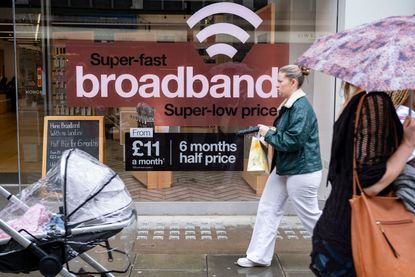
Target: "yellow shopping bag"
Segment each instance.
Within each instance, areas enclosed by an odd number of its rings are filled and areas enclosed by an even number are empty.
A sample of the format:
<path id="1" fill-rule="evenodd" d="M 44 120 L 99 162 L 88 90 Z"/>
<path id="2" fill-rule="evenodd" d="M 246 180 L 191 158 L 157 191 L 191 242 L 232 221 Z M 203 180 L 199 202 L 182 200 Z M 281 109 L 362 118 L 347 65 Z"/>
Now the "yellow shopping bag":
<path id="1" fill-rule="evenodd" d="M 269 169 L 267 156 L 267 152 L 261 142 L 256 136 L 252 137 L 247 166 L 247 171 L 254 172 L 264 172 L 269 173 Z"/>

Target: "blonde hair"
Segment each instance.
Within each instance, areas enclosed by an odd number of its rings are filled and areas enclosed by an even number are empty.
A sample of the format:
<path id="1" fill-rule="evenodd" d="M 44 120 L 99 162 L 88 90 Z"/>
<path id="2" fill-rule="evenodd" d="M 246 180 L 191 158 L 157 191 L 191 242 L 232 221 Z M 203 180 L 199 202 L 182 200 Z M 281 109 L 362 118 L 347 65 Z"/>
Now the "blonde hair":
<path id="1" fill-rule="evenodd" d="M 300 88 L 301 87 L 303 83 L 305 78 L 304 77 L 309 75 L 310 74 L 310 70 L 307 68 L 301 66 L 301 67 L 297 65 L 287 65 L 285 66 L 284 66 L 279 69 L 279 73 L 283 73 L 288 79 L 293 80 L 293 79 L 297 80 L 298 84 L 298 88 Z"/>
<path id="2" fill-rule="evenodd" d="M 343 110 L 347 105 L 350 99 L 357 93 L 363 91 L 363 89 L 352 84 L 346 81 L 342 81 L 341 86 L 343 92 L 344 100 L 343 105 L 342 103 L 341 113 Z"/>
<path id="3" fill-rule="evenodd" d="M 409 90 L 396 90 L 398 91 L 394 91 L 386 92 L 390 97 L 392 101 L 395 108 L 395 109 L 401 105 L 405 103 L 409 96 Z"/>
<path id="4" fill-rule="evenodd" d="M 346 81 L 342 81 L 341 86 L 343 92 L 345 103 L 345 105 L 356 92 L 362 91 L 362 89 Z"/>

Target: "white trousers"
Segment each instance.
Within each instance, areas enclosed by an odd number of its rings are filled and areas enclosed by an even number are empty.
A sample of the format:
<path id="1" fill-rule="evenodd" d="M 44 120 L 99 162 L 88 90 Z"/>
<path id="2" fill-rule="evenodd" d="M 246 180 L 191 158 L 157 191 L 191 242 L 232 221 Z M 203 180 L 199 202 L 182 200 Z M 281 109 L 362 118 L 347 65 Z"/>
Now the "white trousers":
<path id="1" fill-rule="evenodd" d="M 284 210 L 288 197 L 291 199 L 294 209 L 305 229 L 311 234 L 315 225 L 321 214 L 321 211 L 318 206 L 318 200 L 317 195 L 322 176 L 322 171 L 299 175 L 283 176 L 277 175 L 274 168 L 273 172 L 269 175 L 259 203 L 253 232 L 249 246 L 246 253 L 248 259 L 254 262 L 267 265 L 270 264 L 274 253 L 278 227 L 284 214 Z"/>

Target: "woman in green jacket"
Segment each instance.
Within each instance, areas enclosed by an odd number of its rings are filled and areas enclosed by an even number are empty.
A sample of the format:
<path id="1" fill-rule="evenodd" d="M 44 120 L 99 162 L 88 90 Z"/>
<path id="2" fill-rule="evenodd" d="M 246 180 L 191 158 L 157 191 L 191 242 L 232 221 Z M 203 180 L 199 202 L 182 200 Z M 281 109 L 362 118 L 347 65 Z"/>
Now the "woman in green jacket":
<path id="1" fill-rule="evenodd" d="M 259 202 L 255 225 L 249 246 L 246 253 L 246 257 L 238 259 L 237 264 L 242 267 L 269 266 L 273 257 L 278 227 L 284 214 L 284 207 L 289 196 L 296 212 L 305 229 L 311 234 L 315 225 L 321 214 L 318 204 L 317 195 L 322 176 L 322 166 L 320 154 L 318 127 L 316 116 L 301 87 L 304 80 L 304 76 L 308 75 L 308 71 L 300 68 L 296 65 L 288 65 L 279 69 L 277 90 L 280 96 L 284 98 L 273 127 L 258 124 L 259 129 L 258 133 L 263 137 L 264 141 L 272 146 L 274 150 L 272 170 L 269 176 L 263 193 Z"/>

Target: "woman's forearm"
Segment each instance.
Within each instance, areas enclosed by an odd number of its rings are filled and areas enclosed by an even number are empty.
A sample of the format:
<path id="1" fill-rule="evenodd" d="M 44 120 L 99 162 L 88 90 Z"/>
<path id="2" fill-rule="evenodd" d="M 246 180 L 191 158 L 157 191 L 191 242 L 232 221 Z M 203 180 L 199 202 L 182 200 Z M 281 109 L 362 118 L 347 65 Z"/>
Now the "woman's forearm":
<path id="1" fill-rule="evenodd" d="M 401 173 L 407 161 L 411 154 L 414 149 L 409 143 L 402 142 L 394 153 L 388 160 L 386 165 L 386 169 L 385 173 L 379 181 L 373 185 L 362 190 L 368 195 L 372 196 L 376 195 L 384 189 L 395 180 L 397 176 Z"/>

